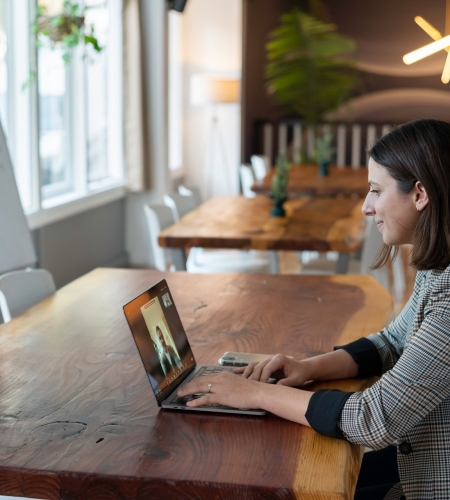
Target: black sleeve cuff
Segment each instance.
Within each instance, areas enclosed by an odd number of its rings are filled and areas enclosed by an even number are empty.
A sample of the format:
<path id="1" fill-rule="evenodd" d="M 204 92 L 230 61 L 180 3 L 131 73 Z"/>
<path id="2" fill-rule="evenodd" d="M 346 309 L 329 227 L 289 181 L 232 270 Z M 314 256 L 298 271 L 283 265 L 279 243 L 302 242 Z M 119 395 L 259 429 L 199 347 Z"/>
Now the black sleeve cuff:
<path id="1" fill-rule="evenodd" d="M 319 390 L 314 393 L 310 400 L 305 417 L 313 429 L 319 433 L 331 437 L 341 439 L 346 439 L 337 424 L 339 420 L 342 410 L 348 398 L 354 393 L 341 391 L 334 389 L 328 390 Z"/>
<path id="2" fill-rule="evenodd" d="M 358 366 L 358 371 L 357 378 L 366 378 L 375 375 L 380 376 L 382 373 L 382 360 L 375 345 L 371 341 L 366 338 L 362 338 L 343 346 L 335 346 L 333 350 L 342 349 L 349 353 Z"/>

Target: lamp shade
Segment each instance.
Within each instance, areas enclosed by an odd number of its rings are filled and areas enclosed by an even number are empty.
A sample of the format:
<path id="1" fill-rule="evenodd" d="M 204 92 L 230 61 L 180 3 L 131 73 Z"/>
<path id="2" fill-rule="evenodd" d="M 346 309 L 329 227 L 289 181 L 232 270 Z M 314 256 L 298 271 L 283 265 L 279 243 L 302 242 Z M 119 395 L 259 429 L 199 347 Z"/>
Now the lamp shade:
<path id="1" fill-rule="evenodd" d="M 239 102 L 240 88 L 240 80 L 231 78 L 220 77 L 216 77 L 205 75 L 194 75 L 191 80 L 191 92 L 190 99 L 192 105 L 200 105 L 226 103 L 234 103 Z"/>

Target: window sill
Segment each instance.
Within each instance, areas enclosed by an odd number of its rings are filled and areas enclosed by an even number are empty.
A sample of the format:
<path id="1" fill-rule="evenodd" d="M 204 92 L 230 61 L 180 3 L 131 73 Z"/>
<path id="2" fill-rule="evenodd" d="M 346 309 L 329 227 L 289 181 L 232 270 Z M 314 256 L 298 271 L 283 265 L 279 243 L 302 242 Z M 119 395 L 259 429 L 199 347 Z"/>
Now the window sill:
<path id="1" fill-rule="evenodd" d="M 126 185 L 122 182 L 118 182 L 102 188 L 88 194 L 84 193 L 73 193 L 56 197 L 49 200 L 44 200 L 42 208 L 35 212 L 26 213 L 29 229 L 34 230 L 75 215 L 114 201 L 124 197 L 127 192 Z"/>

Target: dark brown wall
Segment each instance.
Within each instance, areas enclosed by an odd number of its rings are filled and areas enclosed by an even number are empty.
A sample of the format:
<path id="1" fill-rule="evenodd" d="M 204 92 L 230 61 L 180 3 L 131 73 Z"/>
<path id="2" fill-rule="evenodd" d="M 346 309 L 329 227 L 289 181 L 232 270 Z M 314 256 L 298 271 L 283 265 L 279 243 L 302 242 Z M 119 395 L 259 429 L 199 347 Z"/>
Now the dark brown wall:
<path id="1" fill-rule="evenodd" d="M 282 13 L 290 9 L 290 4 L 288 0 L 243 0 L 243 55 L 242 88 L 242 161 L 248 162 L 251 154 L 256 153 L 256 142 L 255 123 L 259 120 L 276 119 L 281 116 L 281 112 L 267 93 L 265 83 L 265 45 L 268 40 L 268 34 L 279 25 L 279 19 Z"/>
<path id="2" fill-rule="evenodd" d="M 379 0 L 375 3 L 358 0 L 323 0 L 332 20 L 337 26 L 340 33 L 354 39 L 358 46 L 358 58 L 362 66 L 362 85 L 355 95 L 374 95 L 382 91 L 416 89 L 435 92 L 434 96 L 424 96 L 423 102 L 405 103 L 397 109 L 392 104 L 392 96 L 384 102 L 385 109 L 380 115 L 373 111 L 365 117 L 357 116 L 358 121 L 381 120 L 395 122 L 424 117 L 432 117 L 450 120 L 450 108 L 447 115 L 445 96 L 450 89 L 450 84 L 444 85 L 440 80 L 440 73 L 444 65 L 446 55 L 444 51 L 411 66 L 405 66 L 401 58 L 404 54 L 432 41 L 413 20 L 419 14 L 444 34 L 446 0 Z M 258 153 L 257 121 L 282 119 L 287 118 L 280 107 L 276 105 L 266 91 L 264 74 L 265 62 L 265 46 L 270 32 L 278 26 L 281 14 L 291 9 L 293 0 L 243 0 L 242 141 L 242 161 L 248 161 L 251 154 Z M 383 100 L 379 99 L 379 107 L 383 109 Z"/>

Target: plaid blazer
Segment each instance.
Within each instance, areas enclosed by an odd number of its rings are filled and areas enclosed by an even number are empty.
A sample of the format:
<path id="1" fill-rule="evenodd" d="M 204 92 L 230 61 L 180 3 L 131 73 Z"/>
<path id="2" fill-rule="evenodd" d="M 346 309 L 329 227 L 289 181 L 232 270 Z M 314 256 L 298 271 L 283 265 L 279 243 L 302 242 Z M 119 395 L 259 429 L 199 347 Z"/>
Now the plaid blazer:
<path id="1" fill-rule="evenodd" d="M 392 444 L 397 445 L 398 466 L 401 483 L 390 490 L 385 499 L 431 500 L 450 499 L 450 267 L 418 272 L 412 296 L 400 315 L 385 329 L 368 337 L 375 347 L 381 362 L 383 376 L 373 386 L 362 392 L 354 393 L 345 401 L 338 424 L 345 438 L 349 441 L 375 449 L 380 449 Z"/>

